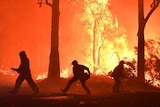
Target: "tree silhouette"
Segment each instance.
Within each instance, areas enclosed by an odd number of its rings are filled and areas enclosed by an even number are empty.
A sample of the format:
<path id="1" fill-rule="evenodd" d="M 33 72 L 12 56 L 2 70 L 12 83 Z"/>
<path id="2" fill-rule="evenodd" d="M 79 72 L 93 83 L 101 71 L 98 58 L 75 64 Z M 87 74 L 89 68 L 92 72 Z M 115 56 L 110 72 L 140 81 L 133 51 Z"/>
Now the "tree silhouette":
<path id="1" fill-rule="evenodd" d="M 48 75 L 47 79 L 53 80 L 57 80 L 60 79 L 60 71 L 59 56 L 59 49 L 58 51 L 59 43 L 59 35 L 58 30 L 59 32 L 58 28 L 59 30 L 59 0 L 52 0 L 52 3 L 49 3 L 48 0 L 45 0 L 45 4 L 49 6 L 50 8 L 51 6 L 52 11 L 52 15 L 51 19 L 52 17 L 51 24 L 51 47 L 49 67 Z M 39 3 L 40 8 L 43 2 L 41 1 L 43 0 L 39 0 L 38 5 Z"/>
<path id="2" fill-rule="evenodd" d="M 138 39 L 138 66 L 137 64 L 138 76 L 139 80 L 144 83 L 145 79 L 144 74 L 144 66 L 145 62 L 144 55 L 144 34 L 145 26 L 148 20 L 152 14 L 156 9 L 158 6 L 160 2 L 160 0 L 153 0 L 153 3 L 151 5 L 151 9 L 145 18 L 144 13 L 144 0 L 138 0 L 138 18 L 139 22 L 137 23 L 139 24 L 138 31 L 138 35 L 137 33 Z"/>

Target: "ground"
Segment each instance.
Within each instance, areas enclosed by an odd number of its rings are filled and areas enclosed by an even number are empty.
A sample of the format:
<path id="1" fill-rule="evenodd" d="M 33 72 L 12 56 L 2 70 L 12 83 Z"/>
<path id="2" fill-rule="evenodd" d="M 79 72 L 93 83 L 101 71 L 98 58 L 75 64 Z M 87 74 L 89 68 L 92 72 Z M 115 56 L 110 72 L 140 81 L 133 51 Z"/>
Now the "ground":
<path id="1" fill-rule="evenodd" d="M 93 77 L 89 80 L 87 81 L 87 85 L 90 89 L 92 93 L 91 95 L 85 95 L 86 93 L 85 92 L 78 81 L 72 86 L 67 95 L 63 95 L 60 91 L 61 88 L 64 88 L 68 80 L 69 79 L 62 79 L 58 84 L 54 84 L 58 82 L 57 81 L 52 83 L 42 82 L 36 81 L 40 89 L 40 93 L 36 95 L 32 95 L 32 92 L 29 86 L 25 82 L 23 83 L 21 88 L 17 94 L 18 95 L 13 95 L 7 92 L 13 87 L 16 78 L 9 78 L 3 77 L 3 81 L 1 81 L 0 88 L 0 107 L 137 107 L 160 107 L 160 103 L 159 101 L 160 97 L 160 93 L 159 89 L 151 86 L 145 85 L 140 84 L 133 80 L 123 80 L 123 93 L 112 93 L 112 87 L 114 83 L 114 82 L 111 78 L 101 77 Z"/>

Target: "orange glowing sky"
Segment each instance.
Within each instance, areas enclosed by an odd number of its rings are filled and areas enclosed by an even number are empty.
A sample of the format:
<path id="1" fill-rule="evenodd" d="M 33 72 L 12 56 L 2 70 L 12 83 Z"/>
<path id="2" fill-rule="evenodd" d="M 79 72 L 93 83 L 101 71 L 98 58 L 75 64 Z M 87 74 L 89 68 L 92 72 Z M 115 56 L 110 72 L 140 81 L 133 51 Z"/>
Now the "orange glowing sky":
<path id="1" fill-rule="evenodd" d="M 38 0 L 0 0 L 0 58 L 0 67 L 5 69 L 9 69 L 13 66 L 14 67 L 18 66 L 19 62 L 19 58 L 18 53 L 21 50 L 25 50 L 30 58 L 31 63 L 31 67 L 33 71 L 41 72 L 48 71 L 48 62 L 50 50 L 50 31 L 51 11 L 50 7 L 43 4 L 41 8 L 36 4 Z M 71 7 L 71 4 L 67 3 L 67 0 L 60 0 L 60 30 L 60 58 L 61 64 L 64 68 L 68 66 L 70 67 L 70 59 L 74 59 L 78 58 L 78 53 L 80 53 L 79 47 L 75 47 L 79 38 L 85 33 L 79 27 L 79 23 L 77 20 L 77 14 L 74 8 Z M 130 49 L 134 49 L 133 47 L 137 45 L 137 38 L 136 34 L 138 29 L 138 23 L 137 16 L 138 18 L 137 1 L 139 0 L 109 0 L 110 8 L 112 12 L 113 16 L 117 17 L 119 22 L 120 26 L 126 29 L 127 38 Z M 146 27 L 145 32 L 146 38 L 155 37 L 160 35 L 160 19 L 159 21 L 160 13 L 160 6 L 154 13 L 149 20 Z M 153 0 L 145 0 L 146 10 L 149 11 L 149 5 Z M 79 41 L 83 41 L 84 38 Z"/>

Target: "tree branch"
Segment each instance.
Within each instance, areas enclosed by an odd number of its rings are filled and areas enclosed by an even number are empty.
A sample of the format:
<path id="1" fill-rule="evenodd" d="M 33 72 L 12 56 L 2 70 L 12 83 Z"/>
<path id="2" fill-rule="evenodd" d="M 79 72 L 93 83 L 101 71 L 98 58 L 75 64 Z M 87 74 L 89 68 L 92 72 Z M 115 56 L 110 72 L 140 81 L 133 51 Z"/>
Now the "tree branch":
<path id="1" fill-rule="evenodd" d="M 52 4 L 47 1 L 49 0 L 46 0 L 46 5 L 47 5 L 51 7 L 52 7 Z"/>
<path id="2" fill-rule="evenodd" d="M 145 23 L 144 21 L 145 25 L 152 14 L 156 9 L 159 5 L 160 2 L 157 2 L 152 8 L 148 14 L 145 19 Z"/>

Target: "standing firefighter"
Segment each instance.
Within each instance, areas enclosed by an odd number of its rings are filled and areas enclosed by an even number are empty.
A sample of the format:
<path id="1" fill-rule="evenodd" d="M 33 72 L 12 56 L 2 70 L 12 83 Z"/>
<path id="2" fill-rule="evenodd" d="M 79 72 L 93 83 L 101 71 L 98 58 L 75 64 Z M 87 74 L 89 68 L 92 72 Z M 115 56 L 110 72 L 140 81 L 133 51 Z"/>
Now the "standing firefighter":
<path id="1" fill-rule="evenodd" d="M 16 81 L 15 86 L 13 89 L 14 90 L 9 91 L 10 93 L 15 94 L 17 93 L 23 81 L 26 80 L 34 92 L 34 94 L 40 93 L 39 92 L 39 90 L 37 86 L 33 80 L 31 74 L 29 63 L 29 59 L 28 59 L 26 54 L 25 51 L 22 51 L 19 53 L 21 62 L 19 68 L 10 68 L 13 70 L 18 72 L 19 74 L 19 75 Z"/>
<path id="2" fill-rule="evenodd" d="M 111 76 L 114 78 L 115 83 L 113 87 L 113 92 L 117 93 L 122 92 L 120 90 L 121 82 L 121 78 L 122 78 L 126 77 L 124 75 L 124 61 L 122 60 L 118 63 L 120 64 L 115 67 Z"/>
<path id="3" fill-rule="evenodd" d="M 88 96 L 90 93 L 90 91 L 87 87 L 85 83 L 88 78 L 90 78 L 90 72 L 89 68 L 83 65 L 78 64 L 77 60 L 75 60 L 72 62 L 73 68 L 73 73 L 74 75 L 72 79 L 70 79 L 66 87 L 64 88 L 66 89 L 61 89 L 61 90 L 65 95 L 69 89 L 74 82 L 78 80 L 80 80 L 81 83 L 84 89 L 86 90 Z M 89 73 L 84 73 L 84 70 L 87 70 L 88 72 Z"/>

